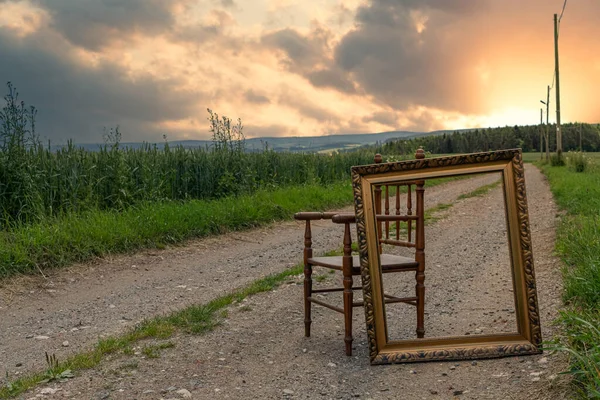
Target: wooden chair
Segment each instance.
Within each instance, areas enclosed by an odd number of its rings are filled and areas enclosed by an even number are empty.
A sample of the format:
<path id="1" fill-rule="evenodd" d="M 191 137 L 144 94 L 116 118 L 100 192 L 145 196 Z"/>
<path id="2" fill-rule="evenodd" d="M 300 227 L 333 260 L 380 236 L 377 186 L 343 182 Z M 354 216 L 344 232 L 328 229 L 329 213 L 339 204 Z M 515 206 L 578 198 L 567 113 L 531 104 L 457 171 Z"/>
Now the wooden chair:
<path id="1" fill-rule="evenodd" d="M 353 287 L 353 276 L 361 276 L 359 255 L 352 255 L 351 225 L 356 223 L 354 214 L 326 212 L 302 212 L 294 214 L 295 219 L 305 221 L 304 247 L 304 282 L 305 336 L 310 337 L 311 321 L 311 305 L 314 303 L 344 314 L 345 324 L 345 349 L 348 356 L 352 356 L 352 319 L 353 307 L 363 307 L 363 302 L 353 302 L 353 290 L 362 290 L 361 286 Z M 418 338 L 424 337 L 424 270 L 425 266 L 424 245 L 424 181 L 413 181 L 395 185 L 382 185 L 375 188 L 375 204 L 377 220 L 381 266 L 383 273 L 404 272 L 415 272 L 416 285 L 415 296 L 401 297 L 384 294 L 385 303 L 404 303 L 416 306 L 417 312 L 416 334 Z M 343 256 L 313 257 L 311 222 L 320 219 L 330 220 L 335 223 L 344 224 Z M 343 287 L 320 289 L 312 289 L 312 270 L 316 266 L 341 271 L 343 278 Z M 343 292 L 343 308 L 332 305 L 314 297 L 314 293 Z M 384 252 L 384 245 L 414 248 L 416 253 L 413 258 L 391 254 Z M 423 150 L 419 150 L 416 158 L 424 158 Z M 376 155 L 375 162 L 381 162 L 381 155 Z M 416 206 L 413 211 L 413 194 L 416 198 Z M 406 201 L 405 208 L 401 206 L 403 196 Z M 405 223 L 406 229 L 400 227 L 401 222 Z M 406 187 L 406 193 L 399 193 Z M 406 240 L 402 240 L 401 235 L 406 236 Z M 395 205 L 390 209 L 391 201 Z"/>

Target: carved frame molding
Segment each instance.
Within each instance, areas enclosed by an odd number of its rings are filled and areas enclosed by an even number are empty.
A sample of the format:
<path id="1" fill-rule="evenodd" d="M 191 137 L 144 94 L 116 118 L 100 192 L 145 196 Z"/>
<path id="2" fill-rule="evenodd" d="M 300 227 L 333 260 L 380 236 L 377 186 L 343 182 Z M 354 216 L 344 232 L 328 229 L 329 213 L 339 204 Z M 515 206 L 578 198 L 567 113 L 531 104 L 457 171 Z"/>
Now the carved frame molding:
<path id="1" fill-rule="evenodd" d="M 359 248 L 365 314 L 371 364 L 384 364 L 406 362 L 490 358 L 540 353 L 542 340 L 537 298 L 524 172 L 521 149 L 507 150 L 367 165 L 352 167 L 352 176 Z M 376 184 L 409 180 L 436 178 L 487 172 L 498 172 L 502 173 L 508 236 L 518 332 L 514 334 L 501 334 L 392 341 L 388 341 L 383 301 L 378 293 L 381 287 L 381 276 L 375 229 L 372 187 Z"/>

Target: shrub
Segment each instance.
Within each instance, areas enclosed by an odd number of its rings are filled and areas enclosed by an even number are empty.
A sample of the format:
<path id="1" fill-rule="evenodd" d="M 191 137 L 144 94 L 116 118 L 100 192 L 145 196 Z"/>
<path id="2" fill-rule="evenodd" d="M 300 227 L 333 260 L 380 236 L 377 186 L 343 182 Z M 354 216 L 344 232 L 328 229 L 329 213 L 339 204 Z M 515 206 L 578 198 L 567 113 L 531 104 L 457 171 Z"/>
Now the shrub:
<path id="1" fill-rule="evenodd" d="M 570 168 L 577 172 L 585 172 L 588 166 L 589 162 L 588 158 L 581 152 L 569 152 L 567 158 L 567 162 Z"/>
<path id="2" fill-rule="evenodd" d="M 550 164 L 555 167 L 558 166 L 564 166 L 565 164 L 564 157 L 560 157 L 556 154 L 552 154 L 550 158 Z"/>

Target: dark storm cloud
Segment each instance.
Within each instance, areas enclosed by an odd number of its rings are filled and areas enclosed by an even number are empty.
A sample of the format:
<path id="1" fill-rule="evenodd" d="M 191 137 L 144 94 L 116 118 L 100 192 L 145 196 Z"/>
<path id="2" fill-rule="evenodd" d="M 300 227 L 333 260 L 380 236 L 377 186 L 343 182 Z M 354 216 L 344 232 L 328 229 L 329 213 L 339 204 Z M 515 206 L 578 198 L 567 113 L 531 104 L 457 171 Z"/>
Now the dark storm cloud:
<path id="1" fill-rule="evenodd" d="M 187 0 L 170 1 L 158 0 L 36 0 L 38 4 L 49 12 L 52 18 L 52 27 L 72 43 L 91 50 L 98 50 L 116 40 L 122 40 L 133 34 L 156 35 L 162 33 L 174 24 L 172 12 L 173 7 L 178 4 L 186 4 Z"/>
<path id="2" fill-rule="evenodd" d="M 347 72 L 334 65 L 331 58 L 331 50 L 328 43 L 330 36 L 329 32 L 323 29 L 314 29 L 309 35 L 305 36 L 293 29 L 287 28 L 266 34 L 262 38 L 262 44 L 282 51 L 284 55 L 282 62 L 285 68 L 306 78 L 314 87 L 332 88 L 345 93 L 355 93 L 356 89 Z"/>
<path id="3" fill-rule="evenodd" d="M 303 36 L 294 29 L 287 28 L 275 32 L 269 33 L 262 37 L 262 43 L 268 46 L 282 50 L 286 55 L 284 62 L 289 68 L 297 71 L 301 71 L 306 68 L 311 68 L 316 64 L 323 62 L 326 55 L 327 49 L 326 43 L 323 37 L 318 35 Z"/>
<path id="4" fill-rule="evenodd" d="M 160 121 L 181 119 L 193 115 L 202 96 L 198 94 L 178 91 L 179 82 L 172 80 L 156 80 L 151 77 L 139 77 L 133 81 L 127 78 L 127 72 L 114 65 L 102 64 L 92 69 L 78 65 L 52 34 L 42 31 L 25 38 L 17 38 L 0 28 L 0 52 L 2 59 L 0 66 L 0 79 L 4 82 L 11 81 L 21 94 L 21 99 L 38 108 L 37 129 L 39 134 L 56 142 L 71 138 L 78 142 L 101 142 L 103 127 L 121 126 L 124 140 L 159 140 L 162 134 L 153 127 Z"/>
<path id="5" fill-rule="evenodd" d="M 292 29 L 283 29 L 263 36 L 262 43 L 279 50 L 283 53 L 282 62 L 287 69 L 304 77 L 315 87 L 325 87 L 351 94 L 359 93 L 373 96 L 377 102 L 402 110 L 419 104 L 451 111 L 472 112 L 482 111 L 482 104 L 467 88 L 477 85 L 469 46 L 478 47 L 478 38 L 467 37 L 462 33 L 461 24 L 488 10 L 488 0 L 477 1 L 467 0 L 448 1 L 442 0 L 373 0 L 370 4 L 359 7 L 355 15 L 355 28 L 343 37 L 334 49 L 330 46 L 331 38 L 327 30 L 322 28 L 313 30 L 309 35 L 303 35 Z M 419 34 L 416 27 L 418 17 L 427 18 L 425 30 Z"/>
<path id="6" fill-rule="evenodd" d="M 352 93 L 357 92 L 354 84 L 341 69 L 334 70 L 328 69 L 317 69 L 305 73 L 305 77 L 316 87 L 326 87 L 333 88 L 341 92 Z"/>
<path id="7" fill-rule="evenodd" d="M 375 0 L 367 6 L 359 7 L 355 18 L 356 28 L 345 36 L 335 50 L 335 62 L 343 70 L 351 74 L 362 89 L 387 105 L 399 109 L 404 109 L 416 105 L 424 105 L 452 111 L 471 112 L 481 111 L 477 99 L 468 88 L 477 84 L 472 68 L 469 47 L 479 45 L 476 38 L 467 39 L 461 34 L 460 25 L 467 21 L 462 13 L 467 11 L 471 14 L 485 10 L 485 2 L 460 1 L 452 2 L 437 0 L 422 1 L 410 0 L 403 1 Z M 416 25 L 417 17 L 426 18 L 425 29 L 419 34 Z"/>

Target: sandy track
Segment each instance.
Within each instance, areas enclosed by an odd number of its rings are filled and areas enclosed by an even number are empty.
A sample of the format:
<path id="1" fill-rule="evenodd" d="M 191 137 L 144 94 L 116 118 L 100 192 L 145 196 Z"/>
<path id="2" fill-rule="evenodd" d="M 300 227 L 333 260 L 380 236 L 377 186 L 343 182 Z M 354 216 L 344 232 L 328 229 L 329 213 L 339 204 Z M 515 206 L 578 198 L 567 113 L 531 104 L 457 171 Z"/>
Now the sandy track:
<path id="1" fill-rule="evenodd" d="M 119 368 L 132 363 L 132 357 L 115 359 L 58 386 L 61 390 L 52 397 L 145 399 L 178 398 L 173 388 L 189 390 L 195 398 L 349 398 L 353 396 L 364 398 L 451 398 L 455 395 L 464 398 L 560 398 L 548 379 L 561 367 L 552 357 L 528 357 L 455 363 L 438 363 L 369 367 L 362 310 L 355 311 L 355 355 L 349 359 L 343 355 L 343 321 L 340 315 L 315 306 L 312 339 L 303 338 L 300 276 L 275 291 L 250 298 L 243 308 L 233 307 L 223 326 L 202 337 L 182 335 L 172 339 L 176 347 L 164 351 L 160 359 L 142 359 L 135 355 L 136 368 Z M 142 319 L 195 303 L 202 303 L 272 272 L 278 272 L 301 261 L 302 225 L 292 222 L 262 229 L 199 240 L 165 251 L 149 251 L 72 267 L 43 278 L 22 278 L 3 283 L 0 293 L 0 374 L 44 368 L 44 350 L 60 357 L 92 346 L 99 336 L 120 332 Z M 510 327 L 510 293 L 505 288 L 507 275 L 494 270 L 495 260 L 503 260 L 502 214 L 492 212 L 500 198 L 500 188 L 483 197 L 458 201 L 441 221 L 427 227 L 427 334 L 473 334 Z M 547 185 L 538 170 L 528 166 L 526 176 L 544 338 L 552 334 L 551 322 L 560 303 L 559 262 L 551 256 L 554 240 L 555 208 Z M 458 195 L 496 180 L 495 176 L 484 176 L 427 189 L 427 207 L 454 201 Z M 340 247 L 340 228 L 326 223 L 315 226 L 315 248 L 324 250 Z M 413 308 L 389 311 L 398 320 L 413 320 Z M 401 325 L 397 331 L 399 337 L 412 334 Z M 484 254 L 491 262 L 477 263 Z M 399 280 L 398 287 L 413 284 Z"/>

